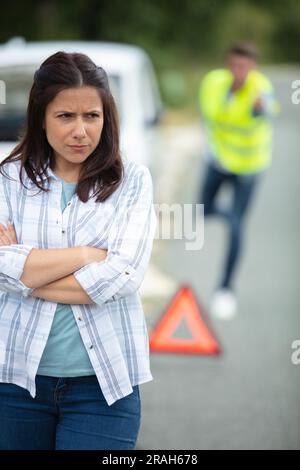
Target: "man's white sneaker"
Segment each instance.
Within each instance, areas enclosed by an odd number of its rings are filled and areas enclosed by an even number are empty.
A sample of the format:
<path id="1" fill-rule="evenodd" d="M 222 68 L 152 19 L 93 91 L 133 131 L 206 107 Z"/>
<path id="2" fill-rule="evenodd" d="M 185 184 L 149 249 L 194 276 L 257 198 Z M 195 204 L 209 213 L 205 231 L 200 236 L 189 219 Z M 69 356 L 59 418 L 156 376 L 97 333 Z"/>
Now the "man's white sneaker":
<path id="1" fill-rule="evenodd" d="M 233 292 L 229 289 L 224 289 L 217 290 L 214 294 L 211 301 L 211 305 L 210 309 L 212 314 L 217 318 L 225 320 L 229 320 L 235 316 L 237 312 L 237 303 L 236 298 Z"/>

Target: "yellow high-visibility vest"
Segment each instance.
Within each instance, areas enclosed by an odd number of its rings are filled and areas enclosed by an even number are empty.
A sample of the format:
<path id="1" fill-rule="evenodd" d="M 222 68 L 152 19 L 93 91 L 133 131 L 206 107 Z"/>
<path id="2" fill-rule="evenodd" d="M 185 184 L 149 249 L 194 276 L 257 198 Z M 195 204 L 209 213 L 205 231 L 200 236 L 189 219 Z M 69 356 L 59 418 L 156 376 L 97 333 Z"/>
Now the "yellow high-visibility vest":
<path id="1" fill-rule="evenodd" d="M 256 70 L 250 71 L 243 86 L 233 93 L 229 93 L 233 79 L 231 72 L 225 68 L 209 72 L 202 81 L 199 92 L 200 107 L 206 124 L 208 142 L 210 150 L 224 168 L 233 173 L 248 173 L 261 171 L 268 167 L 271 161 L 272 139 L 272 126 L 270 115 L 278 113 L 278 105 L 273 97 L 273 88 L 271 82 L 261 73 Z M 255 116 L 253 112 L 254 102 L 259 96 L 268 103 L 267 108 L 268 117 L 264 114 Z"/>

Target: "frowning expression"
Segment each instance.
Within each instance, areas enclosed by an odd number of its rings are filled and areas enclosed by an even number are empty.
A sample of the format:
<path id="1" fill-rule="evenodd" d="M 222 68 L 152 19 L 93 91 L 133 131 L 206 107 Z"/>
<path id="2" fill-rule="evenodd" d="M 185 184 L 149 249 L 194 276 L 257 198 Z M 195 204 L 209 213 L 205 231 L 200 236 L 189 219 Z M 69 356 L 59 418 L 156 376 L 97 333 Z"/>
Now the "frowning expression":
<path id="1" fill-rule="evenodd" d="M 86 160 L 91 153 L 95 150 L 101 138 L 104 120 L 102 100 L 97 89 L 91 86 L 84 86 L 75 88 L 70 88 L 60 91 L 48 105 L 45 112 L 44 127 L 48 142 L 54 151 L 55 161 L 60 160 L 61 164 L 70 166 L 79 165 Z"/>

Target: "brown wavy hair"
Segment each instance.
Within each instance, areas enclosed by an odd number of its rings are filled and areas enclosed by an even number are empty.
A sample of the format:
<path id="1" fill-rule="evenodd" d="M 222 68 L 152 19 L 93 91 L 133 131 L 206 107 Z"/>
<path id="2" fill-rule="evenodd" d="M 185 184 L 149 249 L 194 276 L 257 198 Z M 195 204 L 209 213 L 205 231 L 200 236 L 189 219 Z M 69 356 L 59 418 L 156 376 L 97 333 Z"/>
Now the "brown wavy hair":
<path id="1" fill-rule="evenodd" d="M 47 139 L 43 124 L 46 108 L 59 92 L 65 89 L 84 86 L 91 86 L 96 88 L 103 103 L 104 123 L 100 141 L 97 147 L 82 164 L 76 191 L 80 200 L 85 203 L 89 198 L 91 188 L 97 202 L 103 202 L 115 191 L 120 184 L 123 176 L 124 170 L 119 147 L 119 121 L 115 102 L 110 90 L 107 74 L 102 67 L 98 67 L 87 55 L 80 53 L 70 53 L 59 51 L 47 58 L 35 73 L 33 84 L 30 91 L 25 123 L 21 131 L 19 142 L 9 155 L 0 164 L 0 171 L 3 176 L 2 168 L 6 163 L 14 161 L 21 161 L 21 165 L 19 177 L 23 187 L 22 173 L 23 167 L 31 180 L 40 190 L 48 192 L 50 190 L 44 187 L 42 179 L 48 167 L 54 169 L 54 152 Z M 38 183 L 37 176 L 40 180 Z"/>

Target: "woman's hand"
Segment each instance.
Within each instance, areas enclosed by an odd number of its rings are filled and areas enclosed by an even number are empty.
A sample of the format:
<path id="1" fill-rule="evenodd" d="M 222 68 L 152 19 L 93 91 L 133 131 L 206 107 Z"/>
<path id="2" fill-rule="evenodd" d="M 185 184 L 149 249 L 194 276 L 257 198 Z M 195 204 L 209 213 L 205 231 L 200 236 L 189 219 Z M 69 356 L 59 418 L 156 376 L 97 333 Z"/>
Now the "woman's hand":
<path id="1" fill-rule="evenodd" d="M 18 244 L 16 233 L 13 224 L 9 223 L 6 228 L 3 224 L 0 224 L 0 246 L 5 246 L 13 244 Z"/>

